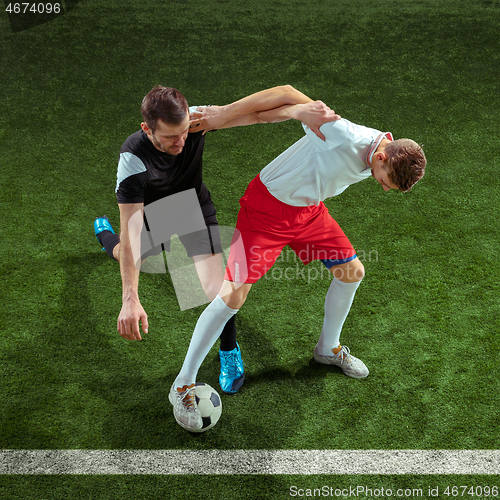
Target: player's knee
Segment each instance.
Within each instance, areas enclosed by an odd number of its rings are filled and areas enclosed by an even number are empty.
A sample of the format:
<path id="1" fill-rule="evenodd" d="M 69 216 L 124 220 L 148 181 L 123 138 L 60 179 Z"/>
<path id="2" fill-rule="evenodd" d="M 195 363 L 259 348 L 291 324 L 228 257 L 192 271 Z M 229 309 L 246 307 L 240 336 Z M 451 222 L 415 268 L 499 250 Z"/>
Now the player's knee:
<path id="1" fill-rule="evenodd" d="M 239 310 L 243 305 L 246 299 L 246 296 L 236 293 L 230 293 L 230 294 L 222 296 L 222 298 L 228 307 L 232 309 Z"/>
<path id="2" fill-rule="evenodd" d="M 250 285 L 242 284 L 237 284 L 225 281 L 219 293 L 222 298 L 228 307 L 237 310 L 241 308 L 246 300 L 246 298 L 250 289 Z"/>
<path id="3" fill-rule="evenodd" d="M 204 284 L 203 289 L 207 297 L 210 302 L 213 301 L 219 292 L 220 291 L 221 283 L 214 283 L 212 284 L 205 285 Z"/>
<path id="4" fill-rule="evenodd" d="M 353 280 L 356 281 L 360 281 L 364 278 L 365 274 L 365 269 L 363 264 L 357 259 L 356 260 L 356 264 L 354 267 L 352 275 L 353 275 Z"/>
<path id="5" fill-rule="evenodd" d="M 361 281 L 364 277 L 365 273 L 365 269 L 363 265 L 358 258 L 357 258 L 349 262 L 338 266 L 332 267 L 331 271 L 335 277 L 340 281 L 347 283 L 352 283 Z"/>

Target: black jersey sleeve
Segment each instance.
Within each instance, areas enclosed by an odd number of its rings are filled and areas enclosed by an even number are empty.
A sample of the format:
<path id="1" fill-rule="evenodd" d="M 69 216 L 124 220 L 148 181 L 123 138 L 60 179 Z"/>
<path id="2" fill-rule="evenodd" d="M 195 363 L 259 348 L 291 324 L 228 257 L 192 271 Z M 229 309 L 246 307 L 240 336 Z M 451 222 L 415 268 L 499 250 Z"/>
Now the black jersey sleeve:
<path id="1" fill-rule="evenodd" d="M 120 154 L 118 166 L 117 176 L 116 195 L 118 203 L 144 203 L 144 195 L 147 182 L 147 171 L 145 165 L 138 157 L 131 153 L 126 152 Z"/>

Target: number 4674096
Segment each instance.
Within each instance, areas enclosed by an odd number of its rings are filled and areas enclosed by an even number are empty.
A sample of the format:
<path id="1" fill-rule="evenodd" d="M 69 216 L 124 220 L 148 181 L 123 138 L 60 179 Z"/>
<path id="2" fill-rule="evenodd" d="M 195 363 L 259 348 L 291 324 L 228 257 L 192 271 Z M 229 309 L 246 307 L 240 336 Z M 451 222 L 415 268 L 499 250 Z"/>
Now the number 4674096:
<path id="1" fill-rule="evenodd" d="M 35 14 L 49 14 L 53 13 L 58 14 L 61 12 L 61 3 L 35 3 L 28 2 L 26 3 L 9 3 L 6 8 L 6 12 L 10 14 L 24 14 L 28 13 Z"/>

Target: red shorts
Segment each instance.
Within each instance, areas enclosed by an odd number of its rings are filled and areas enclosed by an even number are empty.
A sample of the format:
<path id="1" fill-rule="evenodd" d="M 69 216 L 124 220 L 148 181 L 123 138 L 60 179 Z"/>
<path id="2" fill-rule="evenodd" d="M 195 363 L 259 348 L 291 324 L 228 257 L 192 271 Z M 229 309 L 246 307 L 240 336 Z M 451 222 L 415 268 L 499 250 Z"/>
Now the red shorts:
<path id="1" fill-rule="evenodd" d="M 285 204 L 273 197 L 257 175 L 250 183 L 240 201 L 240 209 L 224 278 L 229 281 L 252 284 L 259 280 L 273 265 L 285 246 L 288 245 L 305 265 L 316 259 L 337 261 L 353 258 L 355 251 L 348 239 L 338 224 L 330 215 L 322 201 L 318 206 L 298 207 Z"/>

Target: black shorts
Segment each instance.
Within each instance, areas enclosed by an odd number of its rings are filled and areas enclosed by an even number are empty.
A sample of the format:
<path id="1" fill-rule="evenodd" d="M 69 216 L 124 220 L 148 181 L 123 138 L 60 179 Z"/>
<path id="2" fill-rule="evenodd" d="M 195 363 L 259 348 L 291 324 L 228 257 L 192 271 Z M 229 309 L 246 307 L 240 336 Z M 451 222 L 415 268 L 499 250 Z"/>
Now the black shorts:
<path id="1" fill-rule="evenodd" d="M 210 198 L 200 207 L 207 227 L 205 230 L 179 236 L 179 239 L 186 250 L 188 256 L 191 257 L 202 255 L 215 254 L 222 253 L 222 248 L 217 219 L 215 206 Z M 170 238 L 168 240 L 146 252 L 141 257 L 143 260 L 151 256 L 158 255 L 163 251 L 170 252 Z M 149 235 L 149 228 L 145 219 L 146 237 Z"/>

